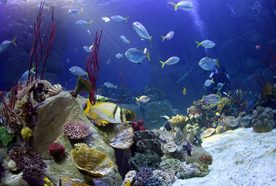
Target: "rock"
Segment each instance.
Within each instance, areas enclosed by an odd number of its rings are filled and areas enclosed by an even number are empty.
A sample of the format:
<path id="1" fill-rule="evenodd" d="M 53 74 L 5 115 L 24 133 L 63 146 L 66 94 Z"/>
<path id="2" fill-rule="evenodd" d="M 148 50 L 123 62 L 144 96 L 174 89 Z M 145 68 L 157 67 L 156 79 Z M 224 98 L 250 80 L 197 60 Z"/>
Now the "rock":
<path id="1" fill-rule="evenodd" d="M 164 119 L 159 116 L 163 115 L 167 115 L 169 116 L 173 115 L 173 108 L 170 103 L 170 102 L 166 100 L 164 101 L 156 101 L 148 103 L 143 106 L 144 110 L 144 115 L 145 127 L 148 129 L 160 128 L 164 123 Z"/>
<path id="2" fill-rule="evenodd" d="M 234 116 L 223 116 L 223 121 L 226 127 L 230 129 L 236 129 L 239 125 L 239 118 L 235 118 Z"/>
<path id="3" fill-rule="evenodd" d="M 209 128 L 207 129 L 206 130 L 202 132 L 201 136 L 202 138 L 206 138 L 212 136 L 214 133 L 215 135 L 216 129 L 212 128 Z"/>
<path id="4" fill-rule="evenodd" d="M 5 175 L 6 176 L 2 179 L 2 183 L 1 181 L 0 186 L 28 186 L 27 182 L 24 181 L 22 177 L 23 173 L 21 173 L 14 175 L 15 174 L 11 174 Z"/>
<path id="5" fill-rule="evenodd" d="M 90 128 L 91 134 L 84 142 L 90 147 L 95 147 L 99 150 L 107 154 L 110 159 L 114 162 L 116 162 L 114 151 L 103 139 L 99 134 L 97 127 L 87 119 L 81 106 L 75 98 L 73 98 L 69 92 L 62 92 L 56 96 L 51 97 L 47 99 L 39 106 L 38 111 L 38 120 L 35 127 L 33 131 L 33 138 L 34 136 L 33 144 L 34 150 L 40 153 L 44 159 L 51 159 L 51 157 L 48 153 L 48 145 L 54 141 L 64 145 L 65 149 L 67 153 L 72 150 L 72 146 L 68 138 L 64 134 L 63 126 L 65 122 L 72 120 L 79 120 L 89 124 Z M 47 170 L 51 179 L 57 183 L 60 175 L 64 175 L 73 178 L 82 178 L 82 176 L 74 165 L 71 159 L 67 156 L 65 160 L 59 164 L 58 164 L 53 161 L 48 161 L 48 165 Z M 107 175 L 112 180 L 116 180 L 118 185 L 121 181 L 120 175 L 117 173 Z M 117 170 L 117 166 L 115 166 L 115 171 Z"/>
<path id="6" fill-rule="evenodd" d="M 250 115 L 246 115 L 242 117 L 241 116 L 240 122 L 240 126 L 244 128 L 248 128 L 252 127 L 252 117 Z"/>
<path id="7" fill-rule="evenodd" d="M 253 130 L 256 132 L 267 132 L 271 131 L 274 127 L 274 118 L 273 114 L 274 114 L 272 109 L 268 107 L 267 108 L 261 107 L 257 107 L 255 111 L 254 109 L 252 116 L 252 120 Z"/>
<path id="8" fill-rule="evenodd" d="M 213 159 L 210 153 L 209 153 L 202 147 L 194 146 L 192 147 L 191 156 L 187 156 L 186 158 L 186 162 L 189 163 L 197 163 L 201 165 L 202 164 L 207 165 L 211 165 L 212 163 L 212 159 Z"/>
<path id="9" fill-rule="evenodd" d="M 184 179 L 179 179 L 174 182 L 173 186 L 187 185 L 198 186 L 217 186 L 240 185 L 261 185 L 272 186 L 276 185 L 275 174 L 276 170 L 275 165 L 275 159 L 276 145 L 275 143 L 276 129 L 275 129 L 268 133 L 256 133 L 250 128 L 241 128 L 231 131 L 227 131 L 224 133 L 219 135 L 215 135 L 205 139 L 202 144 L 203 148 L 207 150 L 213 156 L 214 162 L 209 166 L 210 170 L 210 173 L 204 177 L 200 178 Z"/>
<path id="10" fill-rule="evenodd" d="M 8 169 L 12 172 L 19 170 L 18 169 L 15 161 L 11 160 L 8 162 Z"/>
<path id="11" fill-rule="evenodd" d="M 164 171 L 171 170 L 175 170 L 177 173 L 179 170 L 181 165 L 181 161 L 177 159 L 170 158 L 170 159 L 163 160 L 160 164 L 159 167 Z"/>
<path id="12" fill-rule="evenodd" d="M 180 168 L 179 172 L 176 175 L 177 178 L 180 179 L 186 179 L 194 177 L 202 177 L 207 175 L 209 171 L 208 170 L 208 166 L 207 168 L 199 165 L 198 163 L 194 163 L 188 164 L 186 162 L 182 162 Z"/>
<path id="13" fill-rule="evenodd" d="M 225 126 L 221 126 L 221 125 L 217 127 L 216 130 L 216 134 L 220 134 L 225 132 L 226 131 L 226 127 Z"/>
<path id="14" fill-rule="evenodd" d="M 135 169 L 139 169 L 138 170 L 143 167 L 153 167 L 157 168 L 159 165 L 161 161 L 161 159 L 158 155 L 158 154 L 152 151 L 147 151 L 149 152 L 141 153 L 135 153 L 135 156 L 130 158 L 129 162 L 131 166 Z"/>

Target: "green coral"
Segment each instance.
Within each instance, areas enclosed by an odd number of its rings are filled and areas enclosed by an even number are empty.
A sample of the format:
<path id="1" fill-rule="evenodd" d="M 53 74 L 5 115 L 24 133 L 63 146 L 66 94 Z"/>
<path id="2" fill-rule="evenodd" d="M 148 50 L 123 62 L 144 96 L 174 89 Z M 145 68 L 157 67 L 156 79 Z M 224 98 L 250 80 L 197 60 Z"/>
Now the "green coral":
<path id="1" fill-rule="evenodd" d="M 7 145 L 11 142 L 13 138 L 11 134 L 8 133 L 5 127 L 0 127 L 0 141 L 2 145 L 2 146 L 7 147 Z"/>

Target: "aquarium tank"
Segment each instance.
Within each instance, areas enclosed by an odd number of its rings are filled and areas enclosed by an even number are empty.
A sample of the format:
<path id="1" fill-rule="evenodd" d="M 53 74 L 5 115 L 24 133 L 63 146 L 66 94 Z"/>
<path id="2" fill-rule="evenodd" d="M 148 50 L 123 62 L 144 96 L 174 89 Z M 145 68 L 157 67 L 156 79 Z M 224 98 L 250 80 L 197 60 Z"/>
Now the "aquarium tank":
<path id="1" fill-rule="evenodd" d="M 276 186 L 276 181 L 276 39 L 276 0 L 0 0 L 0 186 L 185 186 Z"/>

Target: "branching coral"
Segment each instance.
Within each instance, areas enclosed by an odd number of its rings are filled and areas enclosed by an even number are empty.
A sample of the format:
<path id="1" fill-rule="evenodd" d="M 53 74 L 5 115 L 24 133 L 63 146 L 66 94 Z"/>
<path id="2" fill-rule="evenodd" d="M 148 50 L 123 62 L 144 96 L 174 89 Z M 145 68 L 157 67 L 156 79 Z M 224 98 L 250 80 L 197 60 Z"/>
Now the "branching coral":
<path id="1" fill-rule="evenodd" d="M 81 121 L 69 121 L 64 124 L 64 131 L 65 133 L 70 139 L 75 140 L 80 140 L 84 139 L 89 136 L 90 132 L 89 126 L 85 123 Z"/>
<path id="2" fill-rule="evenodd" d="M 108 156 L 104 152 L 100 151 L 95 148 L 90 148 L 85 144 L 75 144 L 74 148 L 71 152 L 70 154 L 74 162 L 78 169 L 85 172 L 90 175 L 94 177 L 99 177 L 108 175 L 113 169 L 114 168 L 114 164 L 112 160 L 110 160 Z"/>

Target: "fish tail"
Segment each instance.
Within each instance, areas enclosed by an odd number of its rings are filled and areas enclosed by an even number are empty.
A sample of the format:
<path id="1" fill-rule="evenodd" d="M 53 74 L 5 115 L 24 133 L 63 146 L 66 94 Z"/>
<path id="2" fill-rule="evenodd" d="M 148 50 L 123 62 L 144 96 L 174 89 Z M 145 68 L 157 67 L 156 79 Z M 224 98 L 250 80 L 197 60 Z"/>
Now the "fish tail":
<path id="1" fill-rule="evenodd" d="M 160 62 L 162 66 L 160 67 L 164 68 L 164 67 L 166 63 L 166 62 L 160 60 Z"/>
<path id="2" fill-rule="evenodd" d="M 148 60 L 151 61 L 150 54 L 149 50 L 146 54 Z"/>
<path id="3" fill-rule="evenodd" d="M 125 18 L 125 21 L 128 22 L 129 16 Z"/>
<path id="4" fill-rule="evenodd" d="M 173 7 L 174 5 L 174 10 L 177 11 L 178 7 L 176 3 L 170 2 L 168 3 L 171 4 Z"/>
<path id="5" fill-rule="evenodd" d="M 195 41 L 196 45 L 197 43 L 197 49 L 200 45 L 201 47 L 201 42 Z"/>
<path id="6" fill-rule="evenodd" d="M 14 37 L 14 39 L 12 41 L 13 45 L 17 47 L 16 41 L 16 37 Z"/>
<path id="7" fill-rule="evenodd" d="M 135 99 L 138 104 L 139 100 L 136 96 L 135 98 Z"/>
<path id="8" fill-rule="evenodd" d="M 162 40 L 162 43 L 165 39 L 165 36 L 161 36 Z"/>

